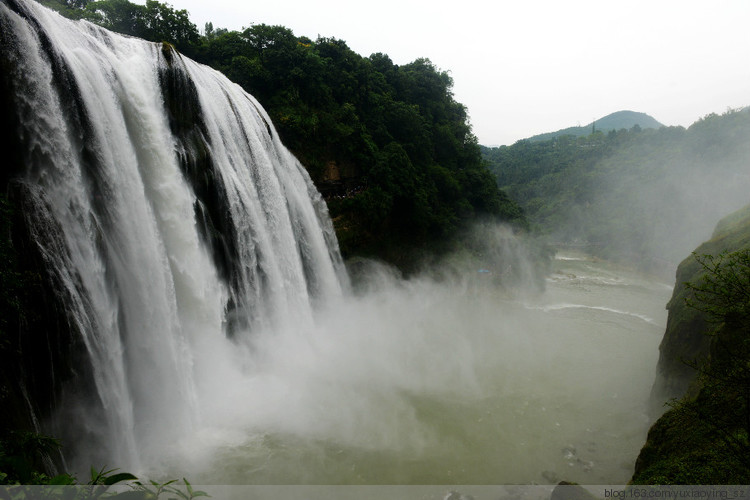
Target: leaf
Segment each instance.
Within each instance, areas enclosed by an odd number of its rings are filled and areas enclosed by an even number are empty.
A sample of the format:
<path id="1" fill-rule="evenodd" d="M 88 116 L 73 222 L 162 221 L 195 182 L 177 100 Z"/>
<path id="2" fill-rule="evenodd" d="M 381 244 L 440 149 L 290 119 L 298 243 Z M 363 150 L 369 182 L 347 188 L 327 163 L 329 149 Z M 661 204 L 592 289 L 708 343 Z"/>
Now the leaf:
<path id="1" fill-rule="evenodd" d="M 104 484 L 103 482 L 109 474 L 118 469 L 113 469 L 105 470 L 105 466 L 99 471 L 97 472 L 92 465 L 91 470 L 91 479 L 88 484 L 91 485 Z"/>
<path id="2" fill-rule="evenodd" d="M 48 484 L 57 486 L 64 485 L 72 485 L 76 484 L 75 478 L 68 474 L 62 474 L 55 476 L 49 480 Z"/>
<path id="3" fill-rule="evenodd" d="M 177 488 L 171 487 L 167 487 L 169 488 L 165 488 L 165 491 L 175 494 L 182 498 L 186 500 L 189 500 L 190 497 L 185 493 L 179 489 Z"/>
<path id="4" fill-rule="evenodd" d="M 124 481 L 134 480 L 139 479 L 132 474 L 125 472 L 117 474 L 104 478 L 103 484 L 108 486 L 113 485 L 119 482 Z"/>

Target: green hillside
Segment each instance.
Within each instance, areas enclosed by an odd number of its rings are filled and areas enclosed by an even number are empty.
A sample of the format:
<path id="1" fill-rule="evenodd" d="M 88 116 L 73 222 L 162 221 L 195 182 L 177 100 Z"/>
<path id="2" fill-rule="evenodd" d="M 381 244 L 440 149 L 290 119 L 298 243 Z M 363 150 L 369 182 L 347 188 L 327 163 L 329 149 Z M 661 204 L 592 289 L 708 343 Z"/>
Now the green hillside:
<path id="1" fill-rule="evenodd" d="M 527 139 L 528 141 L 537 142 L 549 140 L 558 137 L 568 135 L 579 137 L 587 136 L 597 131 L 605 132 L 621 130 L 629 130 L 634 127 L 645 129 L 657 129 L 664 126 L 648 114 L 632 111 L 624 110 L 609 114 L 584 126 L 580 126 L 570 127 L 553 132 L 546 133 L 533 136 Z"/>
<path id="2" fill-rule="evenodd" d="M 562 136 L 542 142 L 521 141 L 511 146 L 481 149 L 501 188 L 522 207 L 534 231 L 549 242 L 561 246 L 576 247 L 601 257 L 634 264 L 645 270 L 671 272 L 684 256 L 709 237 L 716 221 L 750 201 L 750 121 L 750 113 L 744 109 L 706 116 L 688 128 L 676 127 L 622 129 L 605 134 L 600 131 L 585 137 Z"/>

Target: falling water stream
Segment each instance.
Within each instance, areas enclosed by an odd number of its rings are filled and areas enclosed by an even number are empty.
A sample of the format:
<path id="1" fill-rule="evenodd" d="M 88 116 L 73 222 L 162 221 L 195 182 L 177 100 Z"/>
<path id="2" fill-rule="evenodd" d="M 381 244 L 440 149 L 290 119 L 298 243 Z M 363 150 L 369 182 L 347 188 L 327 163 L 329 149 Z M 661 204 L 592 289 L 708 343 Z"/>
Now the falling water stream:
<path id="1" fill-rule="evenodd" d="M 24 173 L 19 179 L 29 228 L 68 312 L 69 327 L 79 335 L 94 384 L 63 397 L 54 425 L 71 445 L 71 467 L 107 464 L 154 477 L 190 477 L 195 484 L 447 484 L 553 483 L 564 478 L 586 484 L 625 483 L 649 426 L 646 405 L 665 322 L 670 286 L 579 256 L 558 257 L 544 293 L 530 293 L 498 287 L 492 274 L 466 269 L 438 279 L 429 274 L 405 280 L 376 265 L 355 290 L 350 287 L 324 203 L 301 164 L 284 148 L 260 104 L 218 73 L 180 56 L 168 46 L 116 35 L 85 22 L 71 22 L 28 0 L 4 0 L 0 5 L 3 48 L 23 150 Z M 504 237 L 487 239 L 503 246 L 514 238 L 504 228 L 491 229 Z M 524 265 L 523 255 L 509 265 Z"/>

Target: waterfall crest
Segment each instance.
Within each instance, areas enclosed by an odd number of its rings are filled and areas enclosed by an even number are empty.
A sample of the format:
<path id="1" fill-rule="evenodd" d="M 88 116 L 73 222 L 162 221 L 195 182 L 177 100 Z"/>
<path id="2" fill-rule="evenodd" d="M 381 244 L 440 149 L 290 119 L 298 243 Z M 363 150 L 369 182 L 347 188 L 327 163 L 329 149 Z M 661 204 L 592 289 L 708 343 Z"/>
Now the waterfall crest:
<path id="1" fill-rule="evenodd" d="M 139 460 L 190 431 L 202 414 L 196 394 L 206 373 L 252 347 L 253 337 L 271 330 L 312 322 L 315 307 L 340 296 L 347 283 L 335 236 L 323 201 L 303 167 L 281 143 L 267 115 L 254 98 L 216 72 L 179 55 L 169 46 L 114 34 L 87 22 L 72 22 L 28 0 L 4 0 L 0 5 L 0 38 L 20 147 L 12 165 L 29 228 L 66 308 L 69 323 L 86 349 L 79 372 L 91 374 L 93 395 L 81 388 L 68 391 L 66 405 L 66 427 L 78 427 L 78 437 L 101 435 L 103 450 L 81 460 L 95 463 L 102 458 L 137 471 Z"/>

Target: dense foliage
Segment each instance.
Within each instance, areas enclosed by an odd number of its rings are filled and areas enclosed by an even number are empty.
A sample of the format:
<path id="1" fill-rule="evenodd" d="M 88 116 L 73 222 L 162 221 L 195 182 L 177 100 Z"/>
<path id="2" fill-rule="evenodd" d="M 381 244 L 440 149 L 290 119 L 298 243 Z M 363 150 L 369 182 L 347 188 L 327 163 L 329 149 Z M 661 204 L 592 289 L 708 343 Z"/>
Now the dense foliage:
<path id="1" fill-rule="evenodd" d="M 186 478 L 181 486 L 175 479 L 163 482 L 139 480 L 135 475 L 115 469 L 90 469 L 90 480 L 83 482 L 76 477 L 66 473 L 50 476 L 39 469 L 35 462 L 36 458 L 59 447 L 59 442 L 55 439 L 31 433 L 18 434 L 11 440 L 0 441 L 0 496 L 5 499 L 22 500 L 42 498 L 46 499 L 83 500 L 107 499 L 116 500 L 156 500 L 160 498 L 191 500 L 201 497 L 211 497 L 204 491 L 195 489 Z"/>
<path id="2" fill-rule="evenodd" d="M 602 257 L 636 263 L 649 270 L 669 268 L 709 236 L 715 222 L 724 215 L 747 203 L 750 186 L 747 170 L 750 158 L 750 112 L 742 110 L 707 116 L 688 128 L 670 127 L 599 132 L 580 138 L 565 136 L 542 142 L 520 141 L 514 145 L 497 148 L 483 148 L 483 154 L 502 188 L 522 206 L 533 228 L 554 243 L 579 247 Z"/>
<path id="3" fill-rule="evenodd" d="M 125 0 L 45 0 L 48 5 L 63 10 L 66 15 L 85 18 L 113 30 L 155 41 L 166 41 L 176 46 L 182 53 L 219 70 L 256 97 L 268 111 L 285 145 L 300 159 L 327 200 L 344 255 L 375 254 L 402 265 L 417 247 L 431 248 L 455 235 L 458 229 L 479 215 L 524 223 L 520 208 L 500 191 L 483 162 L 476 137 L 472 134 L 465 107 L 453 99 L 451 76 L 424 58 L 399 66 L 381 52 L 365 58 L 353 52 L 344 41 L 331 38 L 310 39 L 296 36 L 284 26 L 253 25 L 241 31 L 216 30 L 210 22 L 201 36 L 185 11 L 151 0 L 140 6 Z"/>

